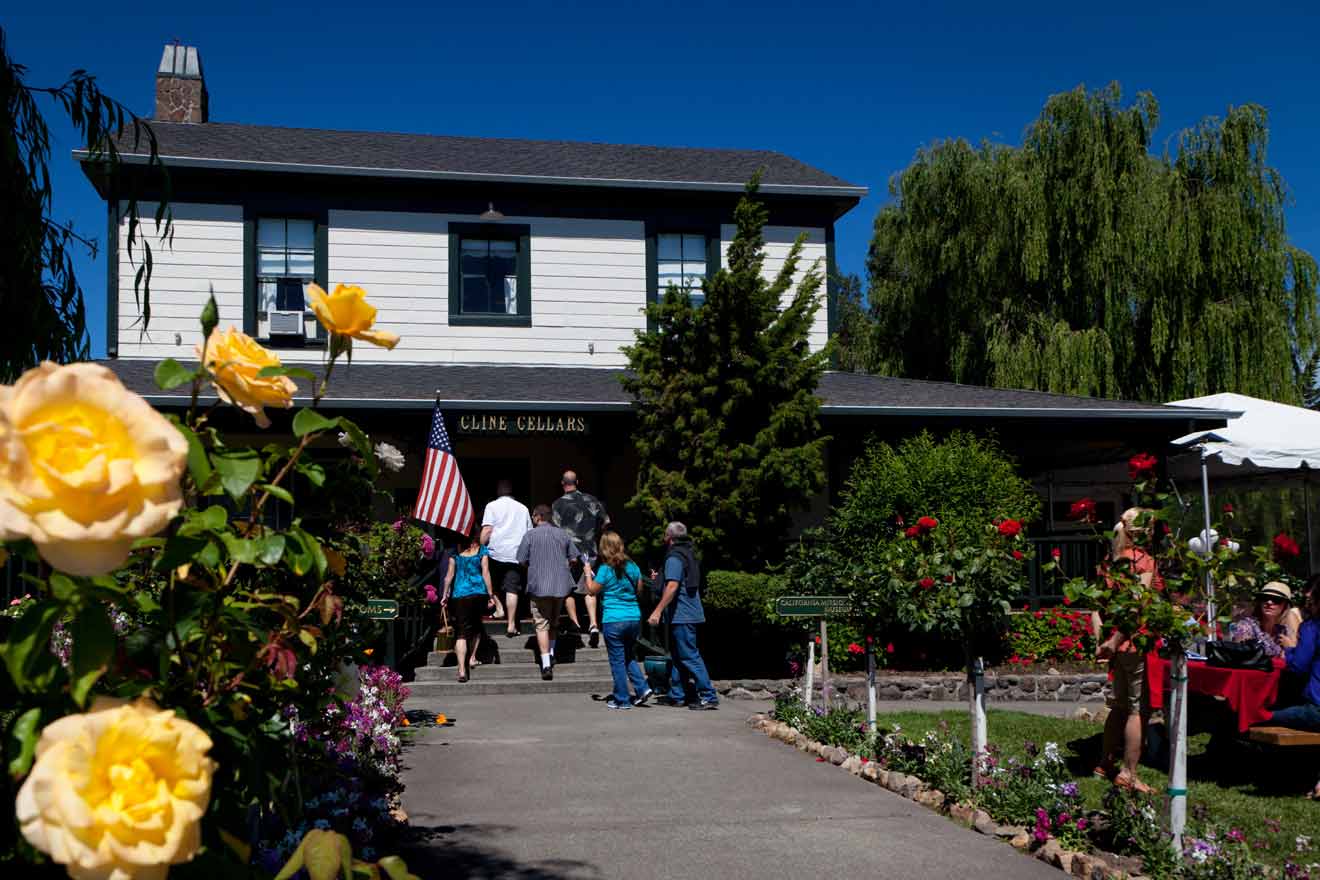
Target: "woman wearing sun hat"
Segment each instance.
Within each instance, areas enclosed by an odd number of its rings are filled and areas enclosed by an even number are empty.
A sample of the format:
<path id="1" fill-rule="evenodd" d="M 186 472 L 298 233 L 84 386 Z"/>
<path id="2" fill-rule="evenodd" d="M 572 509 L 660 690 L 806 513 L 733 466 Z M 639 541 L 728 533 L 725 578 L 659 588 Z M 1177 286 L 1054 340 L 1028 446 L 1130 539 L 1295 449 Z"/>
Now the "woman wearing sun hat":
<path id="1" fill-rule="evenodd" d="M 1256 595 L 1253 613 L 1236 618 L 1230 626 L 1230 640 L 1237 642 L 1259 641 L 1268 657 L 1282 657 L 1285 649 L 1296 646 L 1301 617 L 1299 610 L 1292 606 L 1292 590 L 1283 582 L 1271 581 L 1263 586 Z"/>
<path id="2" fill-rule="evenodd" d="M 1320 585 L 1313 579 L 1302 599 L 1309 618 L 1301 626 L 1294 644 L 1285 650 L 1288 671 L 1303 679 L 1302 703 L 1274 711 L 1268 723 L 1304 730 L 1320 732 Z M 1307 798 L 1320 799 L 1320 782 L 1318 781 Z"/>

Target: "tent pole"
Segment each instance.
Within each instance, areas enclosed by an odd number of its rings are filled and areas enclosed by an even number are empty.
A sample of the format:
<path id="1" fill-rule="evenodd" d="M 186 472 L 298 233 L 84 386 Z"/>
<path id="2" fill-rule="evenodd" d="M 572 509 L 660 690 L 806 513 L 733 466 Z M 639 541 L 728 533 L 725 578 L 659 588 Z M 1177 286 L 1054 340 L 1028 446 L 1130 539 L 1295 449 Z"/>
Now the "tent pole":
<path id="1" fill-rule="evenodd" d="M 1309 486 L 1309 469 L 1304 475 L 1304 481 L 1303 485 L 1304 491 L 1305 518 L 1306 526 L 1308 575 L 1315 574 L 1312 529 L 1312 513 Z"/>
<path id="2" fill-rule="evenodd" d="M 1200 448 L 1201 454 L 1201 471 L 1203 498 L 1204 528 L 1204 541 L 1209 545 L 1211 538 L 1211 515 L 1208 476 L 1208 454 L 1206 445 L 1202 444 Z M 1217 619 L 1214 597 L 1214 582 L 1208 570 L 1205 577 L 1206 603 L 1206 621 L 1209 638 L 1214 639 L 1217 634 L 1216 617 Z M 1205 549 L 1207 557 L 1214 551 L 1214 547 L 1208 545 Z"/>

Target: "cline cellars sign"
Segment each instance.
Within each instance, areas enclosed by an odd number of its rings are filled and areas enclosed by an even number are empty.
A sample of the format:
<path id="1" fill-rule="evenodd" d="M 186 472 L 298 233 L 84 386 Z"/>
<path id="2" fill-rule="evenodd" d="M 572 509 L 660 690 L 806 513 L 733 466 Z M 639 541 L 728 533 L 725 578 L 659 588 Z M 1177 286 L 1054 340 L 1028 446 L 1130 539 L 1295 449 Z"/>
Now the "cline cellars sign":
<path id="1" fill-rule="evenodd" d="M 466 413 L 458 416 L 458 433 L 473 435 L 525 435 L 530 434 L 553 435 L 584 435 L 589 433 L 589 422 L 584 415 L 558 415 L 541 413 L 531 414 L 512 414 L 500 413 L 492 414 Z"/>

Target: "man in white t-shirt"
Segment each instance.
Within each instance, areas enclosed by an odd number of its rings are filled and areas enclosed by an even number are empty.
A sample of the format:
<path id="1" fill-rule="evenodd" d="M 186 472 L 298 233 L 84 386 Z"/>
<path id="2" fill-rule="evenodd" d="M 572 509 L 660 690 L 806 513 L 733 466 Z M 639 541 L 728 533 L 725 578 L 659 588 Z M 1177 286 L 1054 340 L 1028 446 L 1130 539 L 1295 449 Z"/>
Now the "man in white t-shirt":
<path id="1" fill-rule="evenodd" d="M 533 527 L 527 507 L 512 497 L 512 483 L 508 479 L 497 482 L 497 498 L 486 505 L 482 520 L 481 543 L 488 547 L 490 556 L 490 572 L 493 589 L 505 592 L 507 632 L 508 637 L 513 638 L 519 635 L 517 612 L 519 597 L 525 590 L 525 575 L 522 567 L 518 562 L 518 551 L 524 535 Z"/>

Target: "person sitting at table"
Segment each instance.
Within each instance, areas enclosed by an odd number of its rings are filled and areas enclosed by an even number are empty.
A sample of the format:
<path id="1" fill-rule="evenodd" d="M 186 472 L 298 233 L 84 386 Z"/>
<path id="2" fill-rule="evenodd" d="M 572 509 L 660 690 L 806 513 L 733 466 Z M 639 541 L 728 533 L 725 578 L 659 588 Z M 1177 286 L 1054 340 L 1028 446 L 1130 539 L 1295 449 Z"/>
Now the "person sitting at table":
<path id="1" fill-rule="evenodd" d="M 1240 616 L 1230 624 L 1230 640 L 1236 642 L 1260 642 L 1265 654 L 1271 657 L 1282 657 L 1285 649 L 1297 645 L 1298 629 L 1302 621 L 1300 611 L 1291 605 L 1292 597 L 1290 588 L 1282 582 L 1273 581 L 1264 585 L 1256 595 L 1252 613 Z"/>
<path id="2" fill-rule="evenodd" d="M 1137 766 L 1140 758 L 1145 724 L 1144 703 L 1145 656 L 1131 641 L 1130 634 L 1114 629 L 1098 646 L 1097 657 L 1108 660 L 1113 689 L 1109 699 L 1110 711 L 1104 726 L 1102 762 L 1094 772 L 1119 787 L 1147 794 L 1154 791 L 1137 777 Z M 1114 529 L 1110 566 L 1117 562 L 1126 561 L 1128 573 L 1139 580 L 1144 588 L 1162 590 L 1163 585 L 1154 557 L 1139 546 L 1147 531 L 1146 521 L 1152 513 L 1148 509 L 1133 507 L 1124 512 Z M 1098 614 L 1093 616 L 1093 623 L 1098 641 L 1102 632 Z"/>
<path id="3" fill-rule="evenodd" d="M 1287 671 L 1304 677 L 1303 702 L 1274 711 L 1268 723 L 1303 730 L 1320 732 L 1320 586 L 1313 578 L 1302 602 L 1309 618 L 1300 625 L 1295 646 L 1285 649 Z M 1320 799 L 1320 780 L 1307 797 L 1311 799 Z"/>

